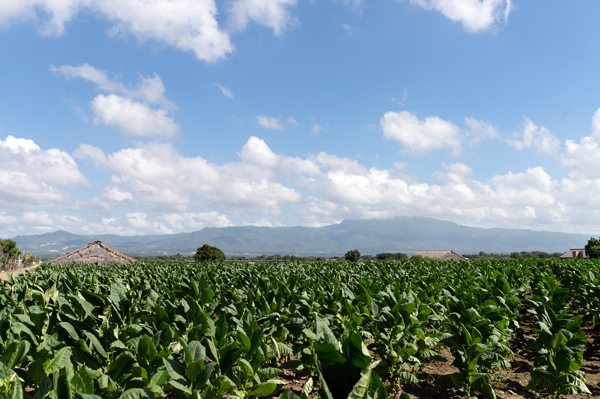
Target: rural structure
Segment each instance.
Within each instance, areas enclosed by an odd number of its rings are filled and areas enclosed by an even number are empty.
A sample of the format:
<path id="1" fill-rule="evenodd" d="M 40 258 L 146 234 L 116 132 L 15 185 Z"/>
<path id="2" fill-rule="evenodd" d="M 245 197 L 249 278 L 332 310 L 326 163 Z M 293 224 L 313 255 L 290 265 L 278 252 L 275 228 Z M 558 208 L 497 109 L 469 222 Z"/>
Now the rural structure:
<path id="1" fill-rule="evenodd" d="M 444 261 L 448 260 L 461 261 L 469 261 L 469 259 L 451 250 L 427 250 L 423 251 L 419 251 L 412 256 L 418 255 L 427 258 L 435 259 Z"/>
<path id="2" fill-rule="evenodd" d="M 589 257 L 586 253 L 584 248 L 572 248 L 574 249 L 570 249 L 560 256 L 560 259 L 567 259 L 574 258 L 585 259 L 589 259 Z"/>
<path id="3" fill-rule="evenodd" d="M 77 262 L 97 264 L 114 263 L 128 264 L 131 263 L 136 262 L 136 260 L 124 254 L 113 249 L 99 241 L 95 241 L 82 248 L 70 253 L 68 253 L 57 258 L 50 262 L 51 264 L 62 265 Z"/>

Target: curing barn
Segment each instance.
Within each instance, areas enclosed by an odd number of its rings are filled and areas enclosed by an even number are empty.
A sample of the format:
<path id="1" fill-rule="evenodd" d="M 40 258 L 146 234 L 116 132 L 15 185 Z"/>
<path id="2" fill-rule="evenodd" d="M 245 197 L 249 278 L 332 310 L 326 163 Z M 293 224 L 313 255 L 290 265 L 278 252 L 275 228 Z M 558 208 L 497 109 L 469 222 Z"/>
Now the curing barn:
<path id="1" fill-rule="evenodd" d="M 95 241 L 82 248 L 70 253 L 68 253 L 57 258 L 50 262 L 50 264 L 58 265 L 62 265 L 76 262 L 96 264 L 115 263 L 127 264 L 136 262 L 136 260 L 128 256 L 113 249 L 99 241 Z"/>

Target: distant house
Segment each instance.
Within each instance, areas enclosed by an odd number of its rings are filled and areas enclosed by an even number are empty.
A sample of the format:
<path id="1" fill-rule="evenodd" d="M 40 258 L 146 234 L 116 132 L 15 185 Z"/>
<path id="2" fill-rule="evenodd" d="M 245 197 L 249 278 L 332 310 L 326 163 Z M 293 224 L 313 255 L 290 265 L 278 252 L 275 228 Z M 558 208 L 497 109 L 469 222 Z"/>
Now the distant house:
<path id="1" fill-rule="evenodd" d="M 424 251 L 419 251 L 412 256 L 417 255 L 427 258 L 435 259 L 445 261 L 449 260 L 458 261 L 469 261 L 469 259 L 464 257 L 457 253 L 451 250 L 428 250 Z"/>
<path id="2" fill-rule="evenodd" d="M 70 253 L 68 253 L 57 258 L 50 262 L 51 264 L 62 265 L 77 262 L 96 264 L 113 263 L 111 262 L 125 264 L 136 262 L 136 260 L 128 256 L 113 249 L 99 241 L 95 241 L 82 248 Z"/>
<path id="3" fill-rule="evenodd" d="M 589 259 L 589 255 L 588 257 L 586 253 L 584 248 L 573 248 L 575 249 L 570 249 L 560 256 L 560 259 L 581 258 L 579 259 Z"/>

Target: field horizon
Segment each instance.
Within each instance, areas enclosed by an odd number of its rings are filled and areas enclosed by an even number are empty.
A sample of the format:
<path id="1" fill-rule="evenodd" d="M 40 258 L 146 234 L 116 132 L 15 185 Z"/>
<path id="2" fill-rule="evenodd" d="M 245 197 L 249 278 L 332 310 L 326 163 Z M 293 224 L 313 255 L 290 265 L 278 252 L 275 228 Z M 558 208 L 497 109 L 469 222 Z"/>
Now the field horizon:
<path id="1" fill-rule="evenodd" d="M 205 243 L 219 247 L 229 256 L 272 254 L 307 256 L 339 256 L 351 249 L 357 249 L 363 254 L 373 254 L 387 252 L 402 252 L 409 255 L 421 250 L 451 250 L 463 254 L 471 254 L 480 252 L 504 254 L 523 251 L 564 252 L 571 248 L 583 247 L 589 238 L 590 234 L 580 234 L 511 229 L 470 227 L 447 221 L 424 217 L 405 217 L 387 219 L 347 220 L 340 223 L 319 227 L 266 227 L 252 226 L 208 227 L 194 232 L 158 235 L 121 236 L 113 234 L 80 235 L 61 230 L 49 233 L 14 237 L 22 251 L 38 256 L 55 257 L 82 247 L 94 241 L 101 241 L 119 251 L 131 255 L 159 255 L 190 254 Z"/>

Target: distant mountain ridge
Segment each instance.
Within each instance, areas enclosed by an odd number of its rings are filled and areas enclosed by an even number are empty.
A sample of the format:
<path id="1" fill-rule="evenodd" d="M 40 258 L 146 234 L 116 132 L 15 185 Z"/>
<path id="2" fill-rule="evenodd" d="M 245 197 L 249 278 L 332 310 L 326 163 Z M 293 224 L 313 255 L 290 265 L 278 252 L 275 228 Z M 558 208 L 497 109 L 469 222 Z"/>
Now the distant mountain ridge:
<path id="1" fill-rule="evenodd" d="M 18 236 L 13 238 L 23 252 L 39 256 L 54 257 L 77 249 L 98 240 L 121 252 L 131 255 L 144 255 L 189 254 L 204 244 L 214 245 L 220 248 L 228 255 L 286 254 L 328 256 L 342 255 L 350 249 L 357 249 L 363 254 L 373 254 L 385 252 L 401 252 L 412 254 L 420 250 L 451 249 L 462 254 L 470 254 L 482 251 L 489 253 L 505 253 L 540 250 L 550 253 L 563 252 L 571 248 L 584 247 L 590 237 L 586 234 L 579 234 L 495 228 L 487 229 L 462 226 L 452 222 L 422 217 L 397 217 L 392 219 L 346 220 L 341 223 L 317 228 L 307 227 L 268 227 L 246 226 L 215 228 L 205 228 L 196 232 L 161 235 L 120 236 L 111 234 L 89 235 L 80 235 L 62 231 L 37 235 Z"/>

